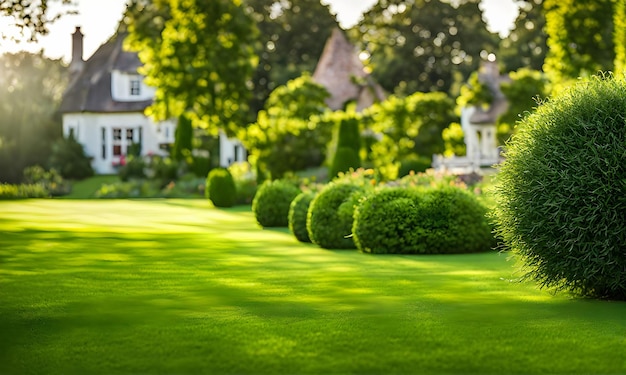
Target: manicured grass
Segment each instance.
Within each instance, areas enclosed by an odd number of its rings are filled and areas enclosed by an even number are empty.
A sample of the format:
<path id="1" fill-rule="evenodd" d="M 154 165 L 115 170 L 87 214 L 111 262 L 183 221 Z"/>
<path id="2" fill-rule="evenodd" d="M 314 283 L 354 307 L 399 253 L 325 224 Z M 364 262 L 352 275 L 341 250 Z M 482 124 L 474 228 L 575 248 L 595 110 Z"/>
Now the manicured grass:
<path id="1" fill-rule="evenodd" d="M 626 303 L 574 299 L 538 290 L 534 285 L 515 282 L 513 265 L 503 253 L 452 256 L 372 256 L 350 251 L 330 251 L 299 243 L 285 230 L 263 230 L 257 226 L 248 206 L 219 211 L 203 200 L 31 200 L 0 203 L 0 374 L 384 374 L 613 374 L 626 373 Z"/>
<path id="2" fill-rule="evenodd" d="M 72 183 L 72 190 L 70 194 L 60 197 L 64 199 L 83 199 L 92 198 L 97 190 L 103 185 L 117 182 L 121 181 L 117 175 L 97 175 L 80 181 L 76 181 Z"/>

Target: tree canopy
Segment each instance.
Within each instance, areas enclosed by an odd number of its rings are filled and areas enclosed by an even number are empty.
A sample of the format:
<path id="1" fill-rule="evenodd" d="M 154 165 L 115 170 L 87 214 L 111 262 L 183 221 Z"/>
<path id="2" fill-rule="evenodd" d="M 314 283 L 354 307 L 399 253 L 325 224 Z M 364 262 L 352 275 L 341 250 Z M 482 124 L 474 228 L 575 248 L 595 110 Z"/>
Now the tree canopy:
<path id="1" fill-rule="evenodd" d="M 601 71 L 612 70 L 615 58 L 613 13 L 615 0 L 578 1 L 574 0 L 544 0 L 544 6 L 546 17 L 546 28 L 548 52 L 543 69 L 554 83 L 583 76 L 593 75 Z"/>
<path id="2" fill-rule="evenodd" d="M 528 68 L 534 70 L 541 70 L 543 66 L 547 50 L 545 30 L 545 16 L 543 8 L 543 0 L 518 0 L 519 10 L 519 14 L 515 21 L 513 30 L 509 34 L 500 44 L 500 48 L 497 55 L 499 60 L 503 63 L 507 71 L 513 71 L 523 68 Z"/>
<path id="3" fill-rule="evenodd" d="M 23 168 L 36 164 L 45 165 L 49 158 L 52 142 L 61 136 L 62 131 L 61 120 L 57 110 L 67 82 L 66 69 L 60 60 L 49 60 L 40 54 L 22 53 L 6 54 L 0 57 L 0 125 L 0 182 L 16 182 L 21 180 Z"/>
<path id="4" fill-rule="evenodd" d="M 449 91 L 455 81 L 464 81 L 471 72 L 477 69 L 480 61 L 479 57 L 494 51 L 498 41 L 497 35 L 490 33 L 487 29 L 477 0 L 460 1 L 457 7 L 443 0 L 380 0 L 374 7 L 364 14 L 363 20 L 350 31 L 353 39 L 359 41 L 360 47 L 370 55 L 368 63 L 376 80 L 389 92 L 397 91 L 408 94 L 418 91 Z"/>
<path id="5" fill-rule="evenodd" d="M 298 77 L 304 72 L 313 72 L 327 40 L 330 36 L 333 29 L 339 25 L 327 5 L 321 4 L 319 0 L 244 0 L 245 4 L 253 9 L 253 18 L 260 32 L 257 47 L 257 52 L 259 60 L 253 79 L 254 86 L 251 107 L 253 114 L 263 108 L 265 101 L 274 89 Z"/>
<path id="6" fill-rule="evenodd" d="M 31 41 L 36 41 L 39 36 L 48 34 L 48 25 L 57 20 L 65 14 L 74 13 L 72 10 L 67 8 L 60 12 L 52 13 L 48 4 L 56 2 L 64 5 L 68 5 L 72 4 L 72 0 L 40 0 L 36 1 L 32 0 L 2 0 L 0 3 L 0 16 L 6 16 L 11 17 L 13 25 L 20 30 L 21 34 L 25 36 Z M 1 38 L 6 36 L 0 35 Z"/>
<path id="7" fill-rule="evenodd" d="M 250 79 L 257 62 L 254 47 L 258 32 L 251 17 L 239 0 L 214 0 L 210 1 L 194 0 L 183 1 L 171 0 L 132 0 L 128 8 L 126 20 L 129 33 L 126 44 L 130 49 L 138 52 L 143 65 L 141 71 L 146 77 L 146 83 L 157 88 L 153 105 L 148 108 L 148 114 L 157 120 L 178 117 L 186 112 L 196 126 L 206 127 L 214 130 L 221 129 L 230 135 L 247 122 L 249 93 L 252 85 Z"/>

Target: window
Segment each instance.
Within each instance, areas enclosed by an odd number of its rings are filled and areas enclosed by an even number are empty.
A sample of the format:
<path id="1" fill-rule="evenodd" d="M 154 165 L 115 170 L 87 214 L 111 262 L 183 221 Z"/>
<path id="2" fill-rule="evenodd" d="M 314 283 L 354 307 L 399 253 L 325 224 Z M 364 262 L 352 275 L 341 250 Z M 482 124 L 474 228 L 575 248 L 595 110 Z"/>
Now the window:
<path id="1" fill-rule="evenodd" d="M 113 133 L 113 144 L 112 148 L 113 152 L 113 156 L 121 156 L 122 152 L 122 129 L 120 128 L 114 128 L 112 129 Z"/>
<path id="2" fill-rule="evenodd" d="M 140 78 L 131 78 L 130 83 L 130 95 L 133 96 L 137 96 L 141 95 L 141 82 Z"/>
<path id="3" fill-rule="evenodd" d="M 127 155 L 131 153 L 131 147 L 133 143 L 134 137 L 133 139 L 134 129 L 130 128 L 127 128 L 126 131 L 126 153 Z"/>

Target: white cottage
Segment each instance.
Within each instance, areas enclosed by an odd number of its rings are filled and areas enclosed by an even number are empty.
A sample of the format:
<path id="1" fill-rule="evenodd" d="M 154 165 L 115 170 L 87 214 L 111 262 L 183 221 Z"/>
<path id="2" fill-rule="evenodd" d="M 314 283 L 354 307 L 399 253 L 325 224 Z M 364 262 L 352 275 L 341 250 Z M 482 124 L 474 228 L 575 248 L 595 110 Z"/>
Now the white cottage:
<path id="1" fill-rule="evenodd" d="M 176 123 L 172 120 L 156 123 L 144 115 L 144 111 L 152 102 L 156 89 L 145 85 L 143 77 L 136 70 L 142 65 L 137 54 L 123 50 L 124 33 L 117 34 L 104 44 L 87 60 L 83 61 L 83 34 L 78 26 L 72 37 L 72 61 L 69 68 L 72 78 L 61 104 L 61 111 L 63 118 L 63 133 L 66 137 L 71 134 L 84 147 L 86 154 L 92 158 L 92 166 L 97 174 L 114 174 L 121 158 L 128 154 L 131 144 L 140 142 L 142 155 L 156 154 L 167 155 L 166 151 L 173 142 Z M 236 161 L 245 160 L 245 150 L 237 140 L 229 139 L 220 135 L 220 165 L 227 166 Z"/>

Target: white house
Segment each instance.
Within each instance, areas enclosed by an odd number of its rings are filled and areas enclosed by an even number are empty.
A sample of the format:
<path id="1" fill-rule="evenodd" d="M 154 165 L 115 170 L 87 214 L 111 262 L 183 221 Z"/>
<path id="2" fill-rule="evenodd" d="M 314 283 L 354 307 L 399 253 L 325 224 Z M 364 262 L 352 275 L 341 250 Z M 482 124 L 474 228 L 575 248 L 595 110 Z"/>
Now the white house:
<path id="1" fill-rule="evenodd" d="M 69 68 L 72 76 L 70 84 L 62 100 L 61 111 L 63 118 L 63 134 L 68 137 L 71 133 L 77 141 L 82 144 L 87 155 L 91 157 L 94 171 L 99 174 L 114 174 L 121 158 L 128 154 L 130 144 L 141 143 L 141 155 L 156 154 L 166 155 L 166 149 L 173 143 L 176 124 L 174 120 L 155 123 L 144 115 L 144 111 L 152 102 L 156 90 L 146 85 L 142 76 L 136 72 L 141 63 L 136 53 L 124 51 L 122 46 L 124 37 L 123 33 L 115 35 L 105 43 L 87 60 L 83 60 L 83 34 L 78 26 L 72 37 L 72 61 Z M 220 165 L 227 166 L 236 161 L 245 160 L 246 154 L 245 150 L 239 142 L 220 135 Z"/>

